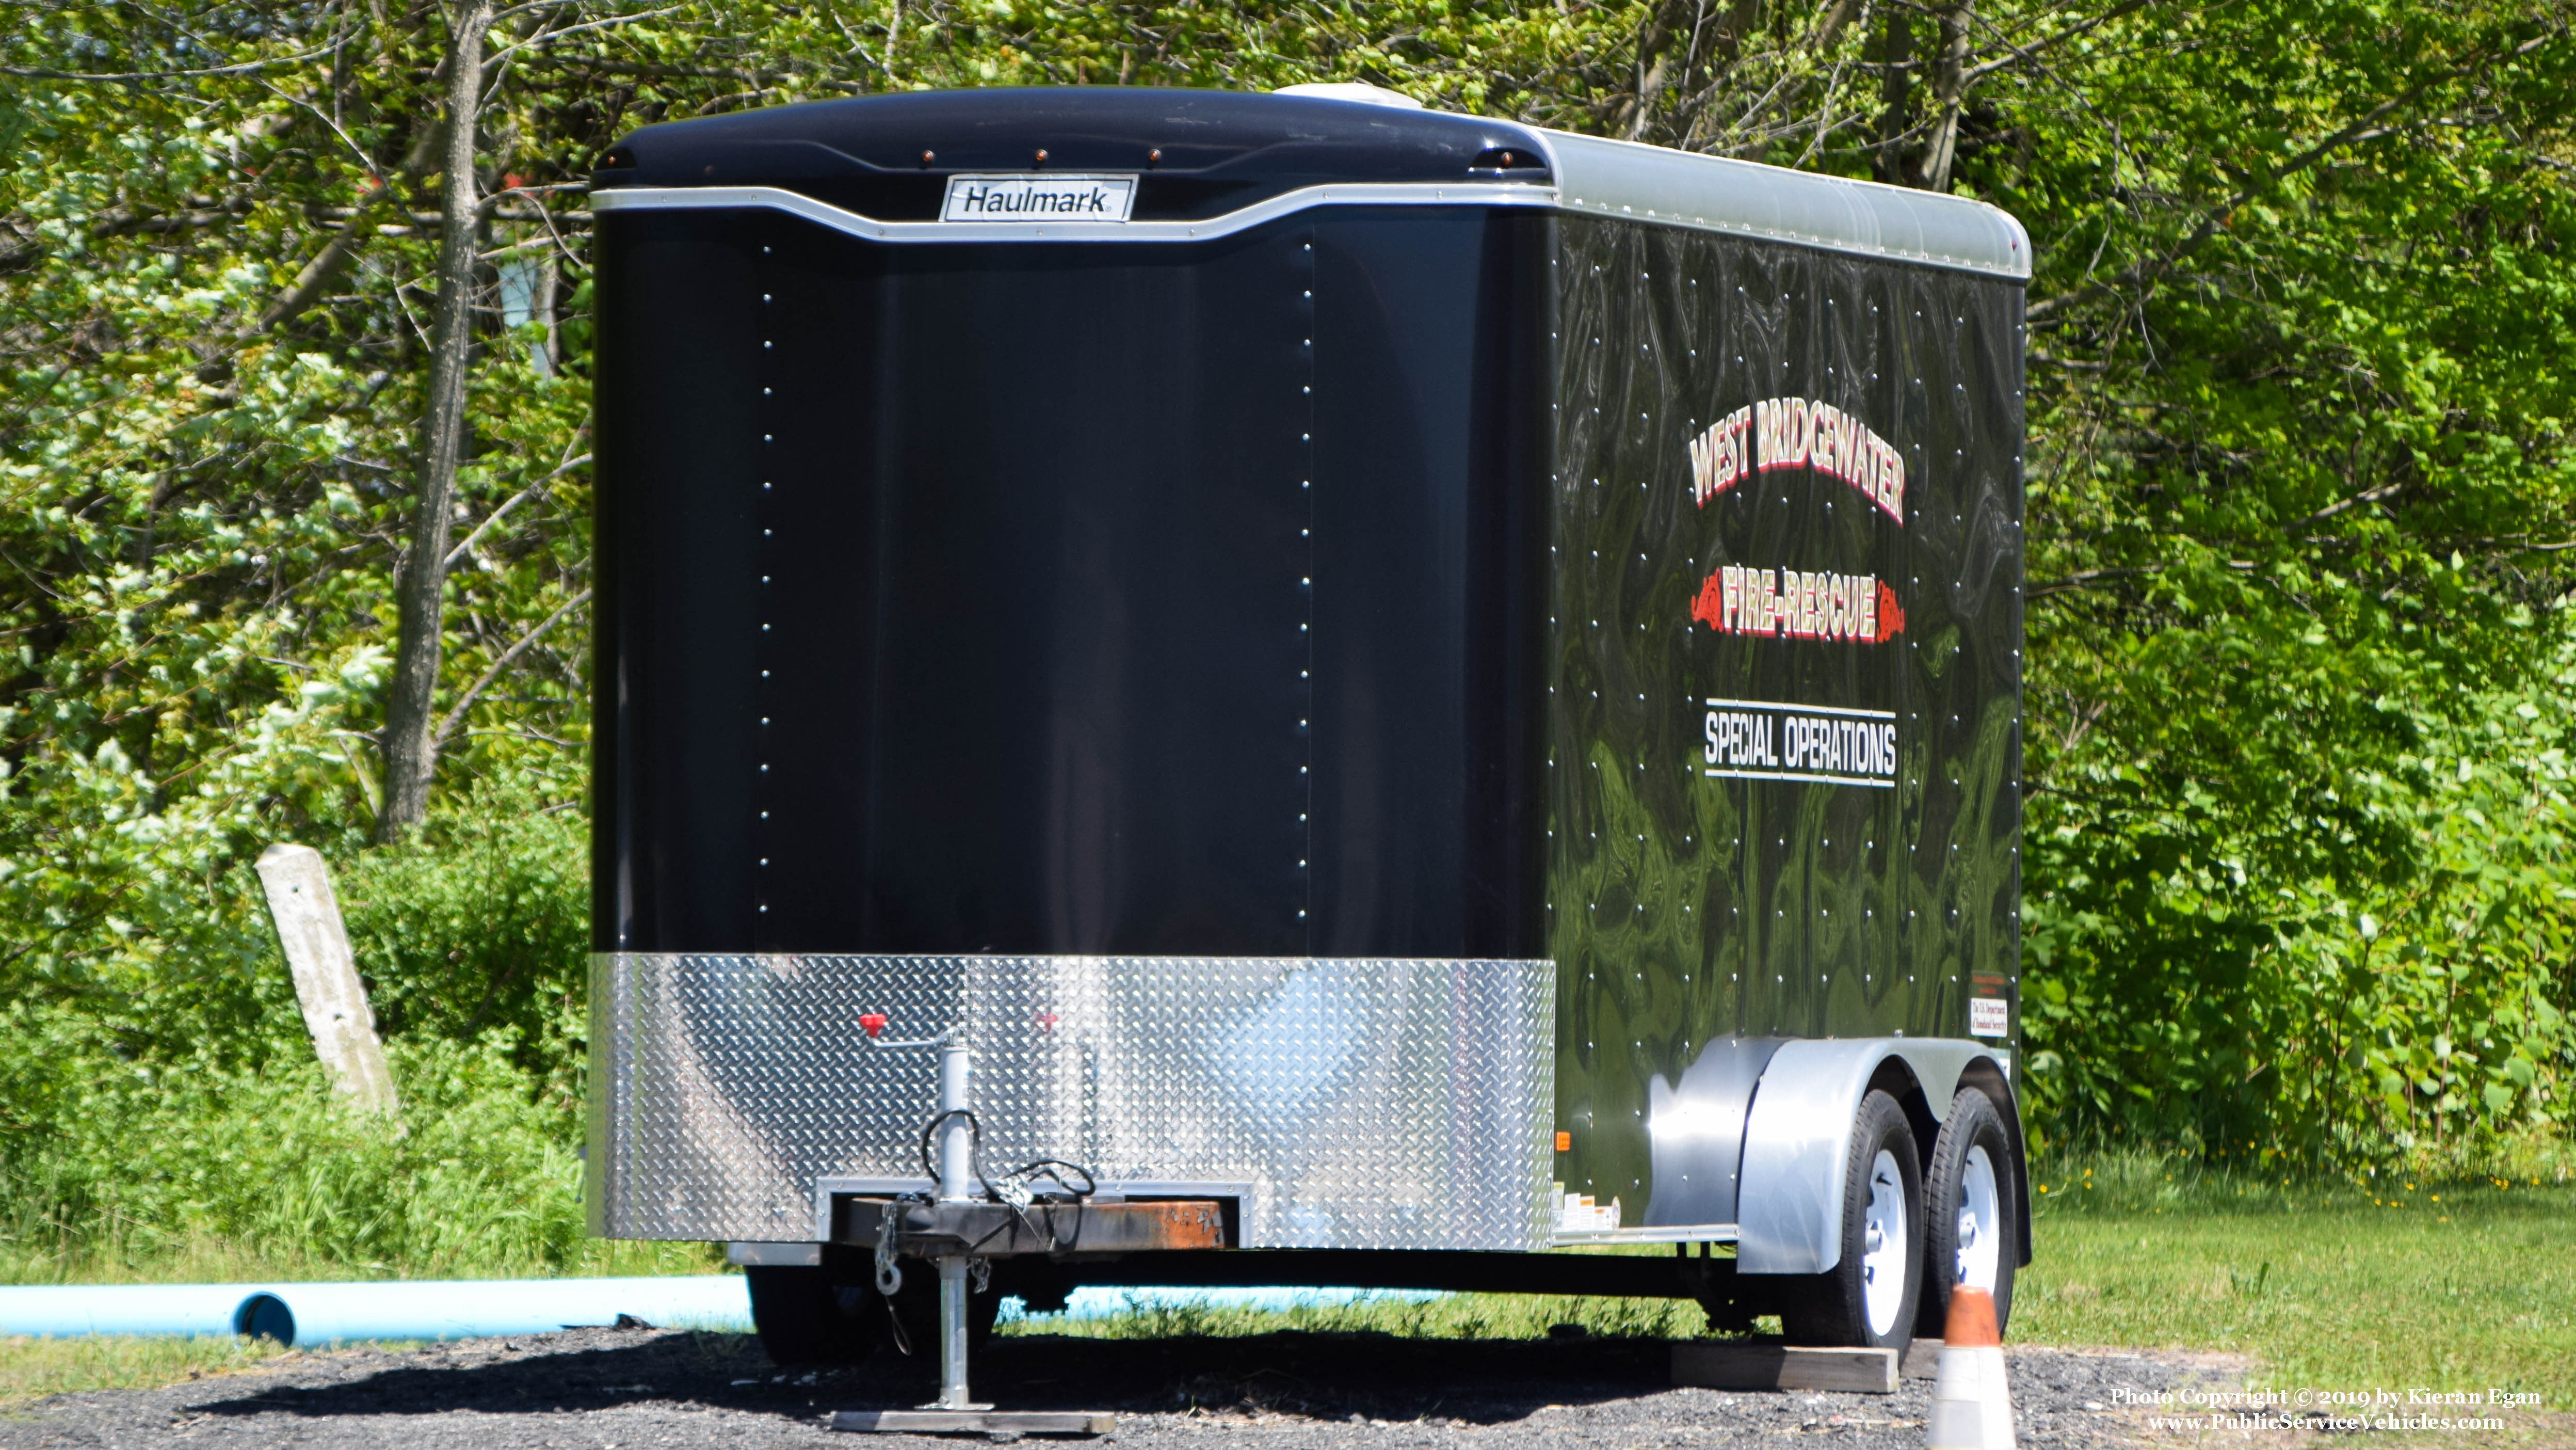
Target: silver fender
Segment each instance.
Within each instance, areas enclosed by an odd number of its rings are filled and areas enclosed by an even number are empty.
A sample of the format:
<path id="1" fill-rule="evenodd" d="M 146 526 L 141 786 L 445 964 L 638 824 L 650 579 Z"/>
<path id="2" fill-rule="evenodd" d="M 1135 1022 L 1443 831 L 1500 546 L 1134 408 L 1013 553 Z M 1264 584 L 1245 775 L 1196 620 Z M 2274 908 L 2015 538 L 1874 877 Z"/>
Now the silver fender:
<path id="1" fill-rule="evenodd" d="M 1958 1087 L 1981 1060 L 1981 1075 L 2003 1076 L 1993 1046 L 1962 1039 L 1869 1038 L 1790 1041 L 1781 1045 L 1763 1070 L 1747 1119 L 1739 1183 L 1737 1272 L 1748 1274 L 1813 1274 L 1828 1271 L 1839 1263 L 1845 1167 L 1857 1108 L 1884 1065 L 1894 1058 L 1919 1087 L 1935 1122 L 1945 1117 Z"/>

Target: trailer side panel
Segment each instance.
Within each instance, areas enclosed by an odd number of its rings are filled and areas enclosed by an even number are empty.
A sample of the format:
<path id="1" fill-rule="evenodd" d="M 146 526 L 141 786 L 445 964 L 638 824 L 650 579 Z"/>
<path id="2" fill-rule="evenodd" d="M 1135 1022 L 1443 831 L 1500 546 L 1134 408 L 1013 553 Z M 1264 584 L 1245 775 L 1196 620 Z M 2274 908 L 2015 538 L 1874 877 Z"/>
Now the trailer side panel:
<path id="1" fill-rule="evenodd" d="M 1564 1191 L 1618 1204 L 1619 1227 L 1732 1223 L 1735 1143 L 1710 1125 L 1742 1110 L 1780 1038 L 1984 1036 L 2007 1062 L 2016 1030 L 2021 593 L 2021 288 L 2015 280 L 1614 220 L 1560 222 L 1550 793 L 1550 952 L 1560 963 L 1559 1125 L 1573 1140 L 1558 1164 Z"/>

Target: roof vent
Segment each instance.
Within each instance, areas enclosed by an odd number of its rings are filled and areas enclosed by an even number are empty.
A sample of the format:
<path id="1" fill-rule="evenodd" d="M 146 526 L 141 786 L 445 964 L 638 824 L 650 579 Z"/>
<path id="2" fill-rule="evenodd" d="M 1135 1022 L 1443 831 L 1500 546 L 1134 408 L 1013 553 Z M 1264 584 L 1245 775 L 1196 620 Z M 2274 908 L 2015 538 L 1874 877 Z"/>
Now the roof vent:
<path id="1" fill-rule="evenodd" d="M 1304 83 L 1277 88 L 1273 93 L 1422 110 L 1422 102 L 1394 90 L 1363 82 L 1336 82 L 1332 83 Z"/>

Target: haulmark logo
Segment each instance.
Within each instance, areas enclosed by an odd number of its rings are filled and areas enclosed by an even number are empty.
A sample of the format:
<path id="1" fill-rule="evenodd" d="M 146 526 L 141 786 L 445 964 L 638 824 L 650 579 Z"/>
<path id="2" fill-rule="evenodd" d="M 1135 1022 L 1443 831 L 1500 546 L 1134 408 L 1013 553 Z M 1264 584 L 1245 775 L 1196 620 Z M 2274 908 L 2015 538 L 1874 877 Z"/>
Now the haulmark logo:
<path id="1" fill-rule="evenodd" d="M 1792 396 L 1759 401 L 1735 411 L 1690 441 L 1693 501 L 1700 506 L 1757 472 L 1790 467 L 1807 467 L 1850 484 L 1901 525 L 1904 521 L 1905 465 L 1898 450 L 1851 415 L 1831 405 Z"/>
<path id="2" fill-rule="evenodd" d="M 1883 643 L 1902 631 L 1905 617 L 1893 591 L 1875 576 L 1783 570 L 1727 565 L 1708 575 L 1691 606 L 1691 617 L 1719 633 L 1827 640 L 1861 644 Z"/>
<path id="3" fill-rule="evenodd" d="M 1081 221 L 1124 223 L 1130 219 L 1136 184 L 1134 176 L 1046 174 L 1042 175 L 960 175 L 950 178 L 941 214 L 942 222 L 1001 223 Z"/>

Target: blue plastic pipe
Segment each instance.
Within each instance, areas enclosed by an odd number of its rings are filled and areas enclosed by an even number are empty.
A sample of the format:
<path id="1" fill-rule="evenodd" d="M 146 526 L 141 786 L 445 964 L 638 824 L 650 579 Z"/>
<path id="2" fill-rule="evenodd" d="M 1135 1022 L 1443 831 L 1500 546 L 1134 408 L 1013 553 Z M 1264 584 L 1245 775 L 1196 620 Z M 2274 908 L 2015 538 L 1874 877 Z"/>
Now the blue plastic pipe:
<path id="1" fill-rule="evenodd" d="M 229 1285 L 174 1285 L 170 1286 L 60 1286 L 0 1288 L 0 1335 L 63 1337 L 87 1335 L 227 1335 L 235 1333 L 235 1317 L 253 1286 Z"/>
<path id="2" fill-rule="evenodd" d="M 741 1331 L 751 1328 L 746 1283 L 739 1275 L 543 1280 L 142 1286 L 56 1286 L 0 1288 L 0 1335 L 59 1337 L 94 1334 L 185 1335 L 257 1334 L 290 1345 L 318 1345 L 353 1340 L 434 1340 L 548 1332 L 562 1328 L 613 1324 L 622 1315 L 654 1325 Z"/>
<path id="3" fill-rule="evenodd" d="M 536 1280 L 201 1285 L 0 1287 L 0 1336 L 68 1337 L 92 1334 L 174 1336 L 250 1334 L 294 1347 L 362 1340 L 436 1340 L 541 1333 L 565 1328 L 614 1324 L 621 1315 L 658 1326 L 745 1332 L 751 1329 L 746 1281 L 738 1275 Z M 1141 1309 L 1195 1306 L 1283 1310 L 1296 1306 L 1343 1304 L 1362 1297 L 1419 1302 L 1439 1296 L 1428 1292 L 1298 1288 L 1094 1288 L 1074 1292 L 1066 1317 L 1091 1320 Z"/>

